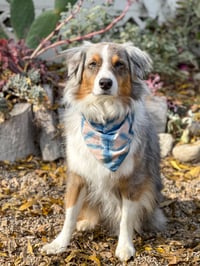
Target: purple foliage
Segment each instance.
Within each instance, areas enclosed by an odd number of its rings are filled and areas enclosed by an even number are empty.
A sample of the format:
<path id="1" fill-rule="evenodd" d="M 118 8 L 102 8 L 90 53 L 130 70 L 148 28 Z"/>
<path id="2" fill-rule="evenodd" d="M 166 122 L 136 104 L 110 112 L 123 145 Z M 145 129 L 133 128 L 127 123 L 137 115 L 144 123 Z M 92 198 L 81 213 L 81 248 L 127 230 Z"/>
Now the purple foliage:
<path id="1" fill-rule="evenodd" d="M 33 50 L 28 48 L 25 44 L 24 40 L 19 40 L 21 41 L 16 42 L 13 40 L 9 40 L 1 39 L 0 42 L 0 75 L 1 79 L 0 84 L 0 92 L 7 81 L 6 75 L 6 71 L 8 73 L 9 71 L 8 78 L 13 74 L 21 74 L 26 76 L 28 71 L 31 70 L 39 70 L 42 84 L 43 83 L 47 82 L 52 75 L 48 69 L 47 62 L 38 58 L 28 59 L 33 51 Z"/>
<path id="2" fill-rule="evenodd" d="M 148 80 L 145 81 L 152 93 L 154 94 L 158 91 L 157 90 L 161 89 L 162 85 L 163 87 L 163 82 L 161 82 L 160 76 L 157 74 L 151 74 L 148 79 Z"/>

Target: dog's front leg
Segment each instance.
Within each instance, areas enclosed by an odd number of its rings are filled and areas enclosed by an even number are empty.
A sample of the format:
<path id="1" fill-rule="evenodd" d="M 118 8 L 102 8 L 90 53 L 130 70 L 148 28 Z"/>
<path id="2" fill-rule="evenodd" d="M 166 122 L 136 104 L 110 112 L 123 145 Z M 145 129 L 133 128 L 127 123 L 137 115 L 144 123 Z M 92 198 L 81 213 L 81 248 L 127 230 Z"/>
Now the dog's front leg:
<path id="1" fill-rule="evenodd" d="M 65 200 L 66 204 L 66 208 L 65 219 L 64 224 L 62 230 L 56 238 L 56 239 L 49 244 L 46 244 L 42 249 L 42 251 L 44 251 L 48 254 L 54 254 L 64 252 L 69 244 L 71 237 L 76 225 L 77 217 L 83 204 L 86 193 L 86 188 L 85 188 L 81 178 L 77 175 L 71 173 L 68 178 L 66 195 Z"/>
<path id="2" fill-rule="evenodd" d="M 118 243 L 115 254 L 122 262 L 129 260 L 131 257 L 135 255 L 135 249 L 133 243 L 133 231 L 135 219 L 137 217 L 138 205 L 137 201 L 132 201 L 123 196 L 122 199 L 122 208 L 120 226 L 119 234 L 118 239 Z"/>

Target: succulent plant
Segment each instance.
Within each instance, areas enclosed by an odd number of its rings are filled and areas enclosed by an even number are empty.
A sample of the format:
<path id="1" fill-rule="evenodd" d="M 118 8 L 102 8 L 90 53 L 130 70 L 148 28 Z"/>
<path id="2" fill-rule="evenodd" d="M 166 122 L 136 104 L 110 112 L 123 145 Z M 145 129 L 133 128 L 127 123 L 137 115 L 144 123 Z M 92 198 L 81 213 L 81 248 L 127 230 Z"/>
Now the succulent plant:
<path id="1" fill-rule="evenodd" d="M 15 34 L 18 39 L 25 39 L 26 44 L 31 48 L 35 48 L 43 38 L 45 38 L 48 34 L 54 30 L 56 25 L 59 21 L 60 17 L 60 13 L 67 10 L 69 4 L 73 5 L 77 0 L 55 0 L 54 5 L 54 9 L 45 11 L 36 18 L 35 17 L 34 5 L 33 0 L 11 0 L 10 4 L 11 24 Z"/>
<path id="2" fill-rule="evenodd" d="M 14 30 L 14 32 L 18 39 L 24 39 L 26 36 L 34 19 L 35 15 L 33 1 L 31 0 L 12 0 L 10 4 L 10 10 L 11 20 L 11 24 Z"/>

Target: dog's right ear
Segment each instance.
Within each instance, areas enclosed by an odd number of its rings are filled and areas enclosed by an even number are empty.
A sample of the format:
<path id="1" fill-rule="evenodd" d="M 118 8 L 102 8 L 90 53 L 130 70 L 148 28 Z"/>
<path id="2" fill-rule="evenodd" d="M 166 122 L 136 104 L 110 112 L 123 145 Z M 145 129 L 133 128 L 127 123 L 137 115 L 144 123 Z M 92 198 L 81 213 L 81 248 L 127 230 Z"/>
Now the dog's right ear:
<path id="1" fill-rule="evenodd" d="M 65 59 L 66 57 L 67 73 L 67 79 L 72 79 L 70 78 L 75 77 L 77 81 L 80 81 L 82 76 L 83 69 L 85 58 L 85 54 L 82 48 L 80 47 L 75 47 L 77 48 L 72 48 L 65 51 L 64 53 Z"/>
<path id="2" fill-rule="evenodd" d="M 88 42 L 83 42 L 85 43 L 81 46 L 68 49 L 62 52 L 62 54 L 66 59 L 67 71 L 67 75 L 68 79 L 70 79 L 74 76 L 77 81 L 80 81 L 81 79 L 85 61 L 86 48 L 91 44 Z"/>

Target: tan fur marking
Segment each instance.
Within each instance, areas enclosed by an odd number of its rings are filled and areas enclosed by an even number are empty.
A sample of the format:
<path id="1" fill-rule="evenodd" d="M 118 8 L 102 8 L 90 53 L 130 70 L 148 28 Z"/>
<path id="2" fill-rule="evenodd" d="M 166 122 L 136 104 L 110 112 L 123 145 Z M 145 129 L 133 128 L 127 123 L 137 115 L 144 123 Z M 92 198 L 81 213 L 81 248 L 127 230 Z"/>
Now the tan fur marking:
<path id="1" fill-rule="evenodd" d="M 78 218 L 78 221 L 82 220 L 86 220 L 90 221 L 91 225 L 95 226 L 98 223 L 99 219 L 99 213 L 98 208 L 96 205 L 95 207 L 89 206 L 90 205 L 86 202 L 85 202 L 81 210 L 80 214 Z"/>
<path id="2" fill-rule="evenodd" d="M 69 208 L 75 205 L 77 201 L 79 194 L 84 185 L 84 182 L 80 176 L 76 174 L 72 173 L 70 173 L 67 180 L 67 187 L 65 196 L 65 200 L 66 208 Z"/>
<path id="3" fill-rule="evenodd" d="M 114 55 L 111 60 L 112 61 L 112 65 L 115 65 L 119 60 L 120 59 L 118 55 Z"/>
<path id="4" fill-rule="evenodd" d="M 100 64 L 98 65 L 102 64 L 102 60 L 100 56 L 101 55 L 95 54 L 94 54 L 91 61 L 94 61 L 98 63 L 96 64 Z"/>
<path id="5" fill-rule="evenodd" d="M 130 76 L 128 73 L 127 75 L 123 76 L 125 75 L 121 76 L 117 75 L 117 78 L 119 86 L 119 91 L 120 89 L 119 94 L 122 96 L 131 96 L 131 81 Z"/>
<path id="6" fill-rule="evenodd" d="M 94 84 L 95 77 L 96 76 L 91 74 L 86 70 L 84 70 L 81 83 L 79 90 L 76 97 L 78 99 L 82 99 L 92 92 Z"/>
<path id="7" fill-rule="evenodd" d="M 119 72 L 120 73 L 116 73 L 116 77 L 119 85 L 119 90 L 120 88 L 119 94 L 123 96 L 130 96 L 131 94 L 131 78 L 129 73 L 128 72 L 126 68 L 126 66 L 122 67 Z M 125 61 L 120 59 L 119 55 L 115 54 L 112 58 L 111 61 L 113 66 L 116 66 L 114 65 L 118 63 L 116 62 L 121 62 Z"/>
<path id="8" fill-rule="evenodd" d="M 131 179 L 127 178 L 129 179 L 123 178 L 125 179 L 120 180 L 119 184 L 119 188 L 121 195 L 128 199 L 132 200 L 133 201 L 139 201 L 143 194 L 144 196 L 145 192 L 148 192 L 153 193 L 152 185 L 148 182 L 147 178 L 140 184 L 136 184 L 136 185 L 131 183 Z"/>

